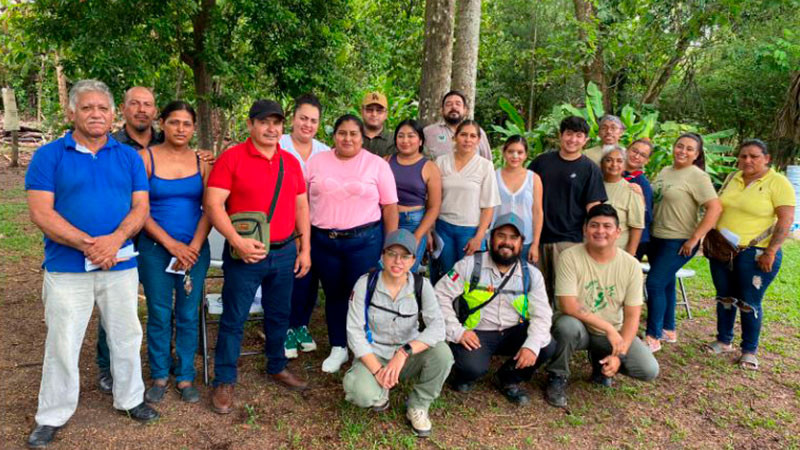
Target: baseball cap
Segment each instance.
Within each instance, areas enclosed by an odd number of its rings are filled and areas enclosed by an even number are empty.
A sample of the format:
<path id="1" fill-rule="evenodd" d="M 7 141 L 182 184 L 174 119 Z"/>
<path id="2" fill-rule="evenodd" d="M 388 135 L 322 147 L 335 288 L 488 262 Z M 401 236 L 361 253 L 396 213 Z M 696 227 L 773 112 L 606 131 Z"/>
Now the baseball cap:
<path id="1" fill-rule="evenodd" d="M 250 109 L 248 117 L 251 119 L 263 119 L 272 115 L 280 117 L 282 120 L 286 120 L 281 106 L 277 102 L 270 100 L 265 100 L 261 99 L 254 102 Z"/>
<path id="2" fill-rule="evenodd" d="M 511 212 L 500 215 L 495 222 L 492 231 L 497 229 L 506 225 L 510 225 L 517 229 L 518 232 L 523 239 L 525 238 L 523 230 L 524 228 L 523 220 L 516 214 L 512 212 Z"/>
<path id="3" fill-rule="evenodd" d="M 362 106 L 367 106 L 371 104 L 376 104 L 380 105 L 385 108 L 388 108 L 388 102 L 386 96 L 379 92 L 375 91 L 366 94 L 363 99 Z"/>
<path id="4" fill-rule="evenodd" d="M 416 239 L 410 231 L 403 229 L 398 229 L 390 233 L 385 239 L 383 247 L 384 250 L 392 246 L 398 245 L 406 249 L 410 254 L 415 255 L 417 246 Z"/>

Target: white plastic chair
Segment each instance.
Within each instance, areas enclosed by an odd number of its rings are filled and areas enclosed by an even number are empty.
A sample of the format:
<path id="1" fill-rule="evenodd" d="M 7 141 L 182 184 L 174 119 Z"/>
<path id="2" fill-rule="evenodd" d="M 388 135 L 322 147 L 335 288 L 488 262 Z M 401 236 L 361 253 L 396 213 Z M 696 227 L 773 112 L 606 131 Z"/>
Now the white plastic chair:
<path id="1" fill-rule="evenodd" d="M 676 273 L 676 277 L 681 293 L 682 301 L 676 302 L 676 306 L 684 306 L 689 320 L 692 319 L 692 314 L 690 309 L 690 305 L 686 289 L 684 285 L 684 279 L 695 277 L 696 273 L 693 269 L 682 268 Z M 645 262 L 641 263 L 642 270 L 645 275 L 649 273 L 650 267 L 649 263 Z M 647 295 L 647 292 L 645 288 L 644 293 L 645 299 Z"/>

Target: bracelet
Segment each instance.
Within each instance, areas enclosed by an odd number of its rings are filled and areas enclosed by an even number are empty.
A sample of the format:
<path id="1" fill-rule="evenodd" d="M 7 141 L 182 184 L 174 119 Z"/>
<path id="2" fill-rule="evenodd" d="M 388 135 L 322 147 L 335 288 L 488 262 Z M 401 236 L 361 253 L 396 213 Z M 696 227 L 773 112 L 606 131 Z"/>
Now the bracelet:
<path id="1" fill-rule="evenodd" d="M 382 367 L 376 370 L 377 371 L 372 372 L 373 377 L 374 376 L 380 371 Z"/>

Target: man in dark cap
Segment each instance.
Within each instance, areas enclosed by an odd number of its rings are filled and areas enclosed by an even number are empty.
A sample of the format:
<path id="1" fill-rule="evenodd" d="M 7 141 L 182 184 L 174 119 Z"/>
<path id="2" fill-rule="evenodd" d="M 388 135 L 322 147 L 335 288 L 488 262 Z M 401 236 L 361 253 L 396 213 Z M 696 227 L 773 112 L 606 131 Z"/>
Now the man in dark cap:
<path id="1" fill-rule="evenodd" d="M 293 277 L 303 277 L 310 269 L 309 210 L 304 178 L 298 160 L 280 148 L 279 141 L 283 133 L 284 114 L 279 104 L 269 100 L 258 100 L 251 107 L 247 124 L 250 134 L 248 140 L 225 151 L 216 163 L 209 177 L 204 207 L 213 225 L 226 239 L 223 255 L 224 283 L 222 292 L 223 306 L 215 355 L 215 376 L 213 384 L 212 410 L 224 415 L 233 411 L 233 396 L 244 326 L 258 288 L 262 288 L 261 303 L 263 307 L 268 379 L 290 390 L 303 390 L 308 386 L 285 368 L 288 362 L 284 352 L 284 341 L 288 329 Z M 299 235 L 300 249 L 295 243 Z"/>

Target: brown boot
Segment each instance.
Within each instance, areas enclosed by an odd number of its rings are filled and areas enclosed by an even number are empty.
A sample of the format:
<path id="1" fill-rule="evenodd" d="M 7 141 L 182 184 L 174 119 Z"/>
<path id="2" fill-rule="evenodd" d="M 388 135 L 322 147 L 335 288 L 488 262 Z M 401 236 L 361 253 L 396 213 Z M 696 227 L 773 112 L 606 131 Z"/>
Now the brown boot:
<path id="1" fill-rule="evenodd" d="M 276 374 L 268 374 L 269 379 L 273 382 L 292 391 L 302 391 L 308 389 L 308 384 L 291 373 L 288 369 L 286 369 Z"/>
<path id="2" fill-rule="evenodd" d="M 212 410 L 219 414 L 227 414 L 233 411 L 234 384 L 222 384 L 215 387 L 212 392 Z"/>

